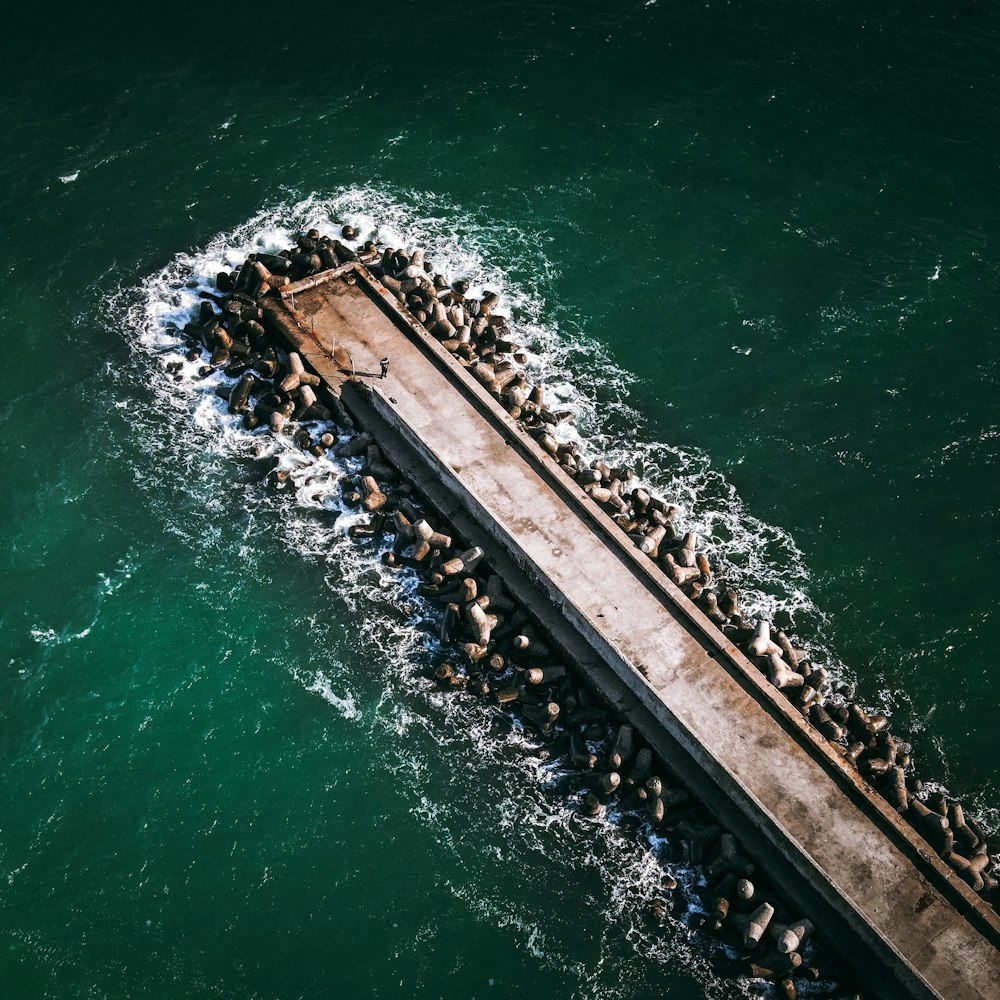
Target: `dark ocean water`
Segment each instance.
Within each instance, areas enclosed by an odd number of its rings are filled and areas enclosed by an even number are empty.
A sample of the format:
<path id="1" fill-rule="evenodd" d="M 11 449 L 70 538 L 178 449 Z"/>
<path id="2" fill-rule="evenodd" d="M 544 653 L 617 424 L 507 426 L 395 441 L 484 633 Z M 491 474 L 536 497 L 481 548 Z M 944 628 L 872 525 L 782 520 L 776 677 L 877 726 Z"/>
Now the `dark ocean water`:
<path id="1" fill-rule="evenodd" d="M 999 16 L 993 4 L 682 3 L 618 3 L 156 8 L 126 17 L 90 8 L 27 8 L 8 16 L 1 90 L 0 227 L 4 244 L 0 305 L 7 375 L 0 407 L 4 541 L 0 574 L 0 789 L 0 996 L 20 998 L 621 997 L 734 997 L 743 987 L 716 979 L 702 943 L 674 919 L 657 929 L 644 916 L 662 869 L 656 856 L 606 824 L 588 825 L 539 790 L 540 768 L 517 738 L 497 739 L 481 706 L 437 695 L 419 675 L 430 654 L 419 606 L 352 543 L 325 498 L 329 469 L 301 470 L 299 498 L 277 498 L 260 488 L 271 445 L 231 428 L 205 389 L 163 375 L 171 344 L 164 332 L 222 260 L 315 223 L 345 222 L 429 252 L 441 266 L 499 290 L 539 372 L 567 404 L 596 452 L 636 460 L 645 478 L 680 504 L 757 611 L 785 623 L 912 738 L 920 768 L 998 828 L 996 570 L 1000 559 L 998 236 L 1000 229 Z"/>

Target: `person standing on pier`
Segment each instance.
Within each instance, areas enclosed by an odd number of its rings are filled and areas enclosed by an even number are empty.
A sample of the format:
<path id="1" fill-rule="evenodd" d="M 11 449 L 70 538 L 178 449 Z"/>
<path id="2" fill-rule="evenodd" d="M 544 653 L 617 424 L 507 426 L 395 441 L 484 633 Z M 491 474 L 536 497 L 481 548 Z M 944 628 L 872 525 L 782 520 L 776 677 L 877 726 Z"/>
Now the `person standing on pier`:
<path id="1" fill-rule="evenodd" d="M 380 377 L 381 379 L 385 379 L 387 375 L 389 368 L 389 361 L 388 357 L 383 357 L 380 361 L 381 372 Z"/>

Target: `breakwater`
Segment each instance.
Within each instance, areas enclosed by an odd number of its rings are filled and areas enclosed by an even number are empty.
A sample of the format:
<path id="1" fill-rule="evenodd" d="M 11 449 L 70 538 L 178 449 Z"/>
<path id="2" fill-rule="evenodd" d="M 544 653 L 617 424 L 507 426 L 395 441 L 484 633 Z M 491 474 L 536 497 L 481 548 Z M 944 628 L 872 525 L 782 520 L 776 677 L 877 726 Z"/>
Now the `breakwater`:
<path id="1" fill-rule="evenodd" d="M 669 505 L 640 488 L 629 490 L 629 470 L 579 462 L 574 445 L 559 442 L 556 433 L 561 414 L 548 410 L 539 386 L 528 388 L 518 369 L 517 345 L 504 335 L 506 323 L 485 297 L 474 304 L 465 300 L 465 289 L 428 276 L 425 262 L 391 256 L 386 271 L 386 251 L 373 246 L 361 249 L 393 294 L 404 297 L 412 320 L 432 328 L 445 351 L 468 362 L 476 378 L 536 440 L 537 447 L 573 479 L 605 517 L 615 516 L 618 532 L 624 527 L 641 553 L 698 601 L 707 619 L 732 630 L 729 634 L 765 665 L 776 688 L 797 693 L 797 708 L 820 726 L 829 727 L 818 711 L 826 700 L 832 709 L 840 708 L 847 692 L 833 691 L 828 679 L 783 635 L 770 636 L 762 623 L 752 626 L 740 616 L 732 593 L 712 588 L 713 572 L 703 555 L 699 558 L 697 539 L 674 531 Z M 429 574 L 424 588 L 435 587 L 453 621 L 443 634 L 451 640 L 454 627 L 466 631 L 462 663 L 440 665 L 442 684 L 479 686 L 493 656 L 500 656 L 498 679 L 508 681 L 484 692 L 505 704 L 523 704 L 527 719 L 544 736 L 573 736 L 565 727 L 585 726 L 585 720 L 572 719 L 572 709 L 561 724 L 551 705 L 563 712 L 562 694 L 572 705 L 573 684 L 566 692 L 557 671 L 547 674 L 549 667 L 562 667 L 559 648 L 547 648 L 547 636 L 535 637 L 543 649 L 532 655 L 530 629 L 504 634 L 503 601 L 511 599 L 485 567 L 482 549 L 442 544 L 450 529 L 446 524 L 421 526 L 400 507 L 392 469 L 373 441 L 361 435 L 339 445 L 344 455 L 364 450 L 368 464 L 357 484 L 344 495 L 379 516 L 392 509 L 409 523 L 378 521 L 358 528 L 356 534 L 376 536 L 390 529 L 401 544 L 388 560 L 398 558 L 411 568 L 423 567 Z M 252 261 L 238 270 L 236 279 L 220 276 L 219 289 L 229 295 L 205 310 L 188 332 L 201 340 L 201 348 L 191 347 L 193 361 L 201 349 L 211 349 L 211 360 L 203 375 L 222 365 L 238 383 L 223 388 L 235 412 L 245 410 L 248 428 L 265 423 L 278 433 L 288 430 L 288 422 L 334 419 L 341 430 L 350 431 L 355 420 L 336 396 L 316 395 L 325 386 L 293 353 L 286 357 L 275 345 L 266 345 L 265 315 L 276 291 L 291 290 L 290 316 L 298 312 L 293 295 L 302 297 L 344 262 L 349 270 L 340 276 L 346 283 L 357 279 L 350 269 L 358 252 L 340 241 L 322 241 L 306 233 L 295 252 Z M 593 811 L 633 776 L 632 763 L 639 765 L 642 751 L 631 728 L 612 720 L 593 724 L 611 726 L 614 741 L 603 746 L 602 773 L 590 782 L 584 807 Z M 844 728 L 859 736 L 866 732 L 869 745 L 854 753 L 857 761 L 866 749 L 868 761 L 881 754 L 888 768 L 906 769 L 906 750 L 884 737 L 885 721 L 845 707 Z M 648 782 L 659 774 L 640 781 L 644 767 L 638 767 L 636 797 L 651 822 L 673 830 L 686 820 L 683 809 L 671 808 Z M 739 857 L 734 843 L 715 830 L 701 839 L 691 834 L 692 854 L 710 852 L 710 864 L 719 861 L 722 873 L 737 875 L 729 866 L 749 863 Z M 713 921 L 730 932 L 749 919 L 730 895 L 747 889 L 713 884 Z M 318 434 L 299 426 L 294 432 L 301 447 L 314 452 L 338 444 L 332 429 Z M 755 922 L 743 935 L 752 939 L 775 904 L 767 900 L 757 904 Z M 343 386 L 346 399 L 354 399 L 356 413 L 362 412 L 366 402 L 353 381 Z M 545 697 L 545 719 L 533 718 L 527 708 L 539 709 L 533 695 Z M 337 365 L 347 375 L 355 369 L 349 349 Z M 794 989 L 794 978 L 787 969 L 780 980 L 782 990 Z M 525 671 L 540 670 L 540 675 L 531 674 L 510 690 L 513 679 Z M 979 858 L 984 854 L 978 841 L 966 851 Z M 731 921 L 717 914 L 730 906 L 734 909 Z M 631 810 L 637 803 L 626 799 L 620 805 Z M 440 587 L 454 576 L 457 587 Z M 333 256 L 324 262 L 322 246 Z M 313 285 L 307 274 L 319 272 Z M 837 717 L 826 711 L 832 725 Z"/>

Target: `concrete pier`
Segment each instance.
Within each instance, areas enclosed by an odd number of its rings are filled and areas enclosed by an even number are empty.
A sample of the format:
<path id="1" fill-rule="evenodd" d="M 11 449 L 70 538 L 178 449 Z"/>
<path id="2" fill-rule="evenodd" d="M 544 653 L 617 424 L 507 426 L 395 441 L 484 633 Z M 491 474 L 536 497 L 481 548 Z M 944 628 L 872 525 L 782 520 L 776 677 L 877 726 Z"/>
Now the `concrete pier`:
<path id="1" fill-rule="evenodd" d="M 627 717 L 706 805 L 733 831 L 841 952 L 871 996 L 993 1000 L 1000 988 L 1000 920 L 767 682 L 763 676 L 622 532 L 441 345 L 426 333 L 360 264 L 350 264 L 286 287 L 260 300 L 267 324 L 284 338 L 378 440 L 387 456 L 470 542 L 480 545 L 517 598 L 527 605 L 586 677 Z M 379 359 L 389 358 L 388 378 L 379 379 Z"/>

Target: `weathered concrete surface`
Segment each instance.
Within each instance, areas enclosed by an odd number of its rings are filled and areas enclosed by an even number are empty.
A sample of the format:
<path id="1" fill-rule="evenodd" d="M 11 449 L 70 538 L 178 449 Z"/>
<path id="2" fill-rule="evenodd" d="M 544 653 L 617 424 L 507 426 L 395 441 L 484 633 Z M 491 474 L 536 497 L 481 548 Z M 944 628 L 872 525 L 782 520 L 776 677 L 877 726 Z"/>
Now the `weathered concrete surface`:
<path id="1" fill-rule="evenodd" d="M 335 388 L 345 379 L 330 358 L 336 343 L 348 348 L 361 381 L 344 384 L 344 404 L 378 432 L 392 460 L 419 484 L 458 529 L 482 545 L 519 598 L 526 602 L 584 670 L 759 859 L 784 880 L 789 896 L 804 907 L 879 996 L 993 998 L 1000 980 L 1000 925 L 994 915 L 785 703 L 741 655 L 620 532 L 441 347 L 401 313 L 362 269 L 350 265 L 324 281 L 287 289 L 281 299 L 264 300 L 268 321 L 306 355 L 309 364 Z M 390 357 L 390 375 L 384 382 L 363 373 L 377 373 L 381 356 Z"/>

